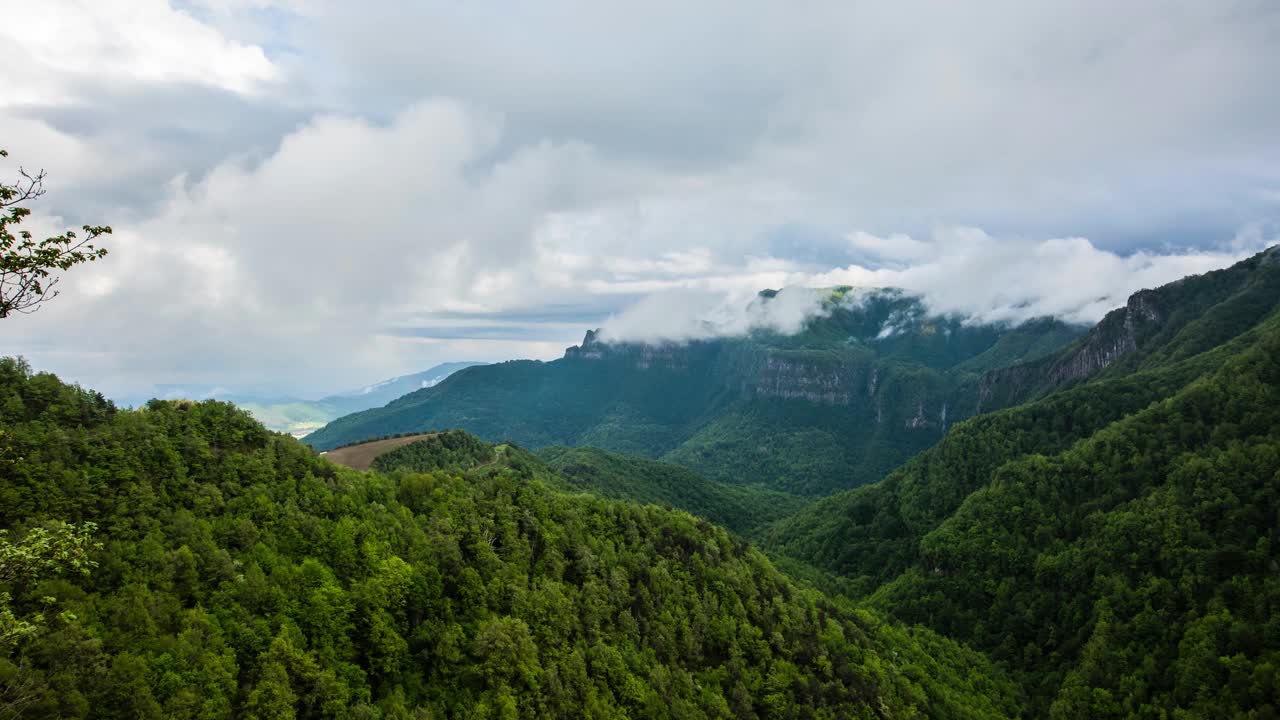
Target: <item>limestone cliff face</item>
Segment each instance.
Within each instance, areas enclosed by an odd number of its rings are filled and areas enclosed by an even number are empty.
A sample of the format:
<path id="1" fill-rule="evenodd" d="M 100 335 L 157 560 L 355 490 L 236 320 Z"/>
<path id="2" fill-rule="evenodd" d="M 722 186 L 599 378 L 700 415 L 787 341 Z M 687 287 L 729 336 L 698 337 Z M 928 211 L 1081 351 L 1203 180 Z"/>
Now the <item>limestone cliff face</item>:
<path id="1" fill-rule="evenodd" d="M 1131 295 L 1125 307 L 1113 311 L 1088 333 L 1075 350 L 1051 365 L 1047 378 L 1055 385 L 1067 384 L 1089 378 L 1109 366 L 1122 357 L 1139 349 L 1139 333 L 1161 323 L 1162 315 L 1157 306 L 1156 291 L 1144 290 Z"/>
<path id="2" fill-rule="evenodd" d="M 1111 311 L 1077 343 L 1063 352 L 1040 361 L 986 372 L 980 381 L 977 412 L 1008 404 L 1012 398 L 1020 397 L 1036 388 L 1065 386 L 1088 379 L 1139 348 L 1141 339 L 1162 323 L 1164 315 L 1160 307 L 1158 291 L 1142 290 L 1132 295 L 1124 307 Z"/>
<path id="3" fill-rule="evenodd" d="M 690 354 L 684 347 L 672 344 L 665 344 L 661 345 L 642 345 L 635 351 L 634 366 L 638 369 L 645 370 L 653 368 L 664 368 L 685 370 L 689 368 Z"/>
<path id="4" fill-rule="evenodd" d="M 648 344 L 607 344 L 599 340 L 598 332 L 589 331 L 581 344 L 567 349 L 564 357 L 568 359 L 615 363 L 640 371 L 675 370 L 705 375 L 706 381 L 739 391 L 745 398 L 770 398 L 799 399 L 823 405 L 849 405 L 865 380 L 866 374 L 845 363 L 808 361 L 788 354 L 751 347 L 730 341 Z M 871 395 L 876 389 L 872 380 Z"/>
<path id="5" fill-rule="evenodd" d="M 919 399 L 916 404 L 914 414 L 904 422 L 904 427 L 908 429 L 916 429 L 937 428 L 945 432 L 947 425 L 947 418 L 949 403 L 942 401 L 936 413 L 927 408 L 925 399 Z"/>
<path id="6" fill-rule="evenodd" d="M 980 380 L 977 413 L 1029 400 L 1037 395 L 1087 380 L 1117 365 L 1132 369 L 1152 358 L 1200 352 L 1229 338 L 1240 329 L 1261 321 L 1280 305 L 1280 245 L 1226 268 L 1186 277 L 1155 289 L 1142 290 L 1130 296 L 1125 306 L 1111 312 L 1079 341 L 1059 352 L 1041 360 L 990 371 Z"/>
<path id="7" fill-rule="evenodd" d="M 856 393 L 855 389 L 860 383 L 853 368 L 842 364 L 822 364 L 792 359 L 769 353 L 753 376 L 744 379 L 743 388 L 750 396 L 766 398 L 801 399 L 814 403 L 828 405 L 850 405 Z"/>

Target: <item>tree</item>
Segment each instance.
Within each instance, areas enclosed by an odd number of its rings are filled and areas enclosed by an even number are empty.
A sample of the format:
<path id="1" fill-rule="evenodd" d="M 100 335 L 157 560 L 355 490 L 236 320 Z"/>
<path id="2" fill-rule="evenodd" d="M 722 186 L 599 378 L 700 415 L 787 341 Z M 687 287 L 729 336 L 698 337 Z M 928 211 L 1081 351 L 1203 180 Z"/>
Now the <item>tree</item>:
<path id="1" fill-rule="evenodd" d="M 10 541 L 8 529 L 0 529 L 0 586 L 29 585 L 42 579 L 69 571 L 88 574 L 98 563 L 89 557 L 90 552 L 101 549 L 102 545 L 91 540 L 96 524 L 87 522 L 81 525 L 55 523 L 51 528 L 37 527 L 30 530 L 18 542 Z M 35 637 L 45 623 L 44 614 L 40 612 L 24 615 L 14 611 L 10 591 L 0 589 L 0 660 L 4 660 L 21 640 Z M 0 717 L 17 717 L 34 698 L 35 682 L 23 663 L 6 667 L 7 672 L 0 679 Z M 43 597 L 46 608 L 51 608 L 56 601 L 54 597 Z M 75 616 L 65 610 L 60 616 L 65 621 L 75 620 Z"/>
<path id="2" fill-rule="evenodd" d="M 108 251 L 93 244 L 100 236 L 113 232 L 109 226 L 82 226 L 83 236 L 69 230 L 61 235 L 37 241 L 28 230 L 12 230 L 30 214 L 30 209 L 21 205 L 43 195 L 45 172 L 41 170 L 33 175 L 20 167 L 20 179 L 12 184 L 0 183 L 0 318 L 8 317 L 12 313 L 33 313 L 40 304 L 56 296 L 59 292 L 55 288 L 60 278 L 54 273 L 65 271 L 78 264 L 95 261 L 106 255 Z M 9 153 L 0 149 L 0 157 L 7 157 Z"/>
<path id="3" fill-rule="evenodd" d="M 22 540 L 15 542 L 9 541 L 8 530 L 0 530 L 0 584 L 29 583 L 50 575 L 69 571 L 87 574 L 98 564 L 88 556 L 91 551 L 102 547 L 90 538 L 97 525 L 87 521 L 82 526 L 60 523 L 53 526 L 52 530 L 41 527 L 31 529 Z M 44 616 L 19 617 L 10 606 L 11 595 L 0 590 L 0 650 L 38 630 Z"/>

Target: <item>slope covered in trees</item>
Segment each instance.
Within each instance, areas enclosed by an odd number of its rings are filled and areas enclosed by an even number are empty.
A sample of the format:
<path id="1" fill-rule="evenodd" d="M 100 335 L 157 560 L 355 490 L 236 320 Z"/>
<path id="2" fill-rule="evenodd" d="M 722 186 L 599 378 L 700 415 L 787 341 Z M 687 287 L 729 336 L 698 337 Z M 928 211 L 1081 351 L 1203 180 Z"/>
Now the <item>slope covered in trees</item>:
<path id="1" fill-rule="evenodd" d="M 1280 535 L 1280 291 L 1280 254 L 1274 249 L 1232 268 L 1138 294 L 1125 309 L 1157 309 L 1107 363 L 1041 400 L 968 421 L 881 483 L 828 498 L 777 525 L 769 541 L 773 550 L 845 578 L 844 587 L 905 620 L 923 622 L 951 637 L 969 642 L 1010 668 L 1029 694 L 1033 717 L 1274 717 L 1278 707 L 1280 635 Z M 1063 352 L 1069 358 L 1123 324 L 1110 316 L 1074 348 Z"/>
<path id="2" fill-rule="evenodd" d="M 24 538 L 53 521 L 94 522 L 98 528 L 92 575 L 4 580 L 17 613 L 49 613 L 44 630 L 0 651 L 1 701 L 31 717 L 184 718 L 188 717 L 515 718 L 519 717 L 954 718 L 1012 717 L 1017 712 L 1012 686 L 980 656 L 927 632 L 883 623 L 873 613 L 849 610 L 790 582 L 759 553 L 719 528 L 684 513 L 555 491 L 527 473 L 497 464 L 466 471 L 362 473 L 335 466 L 294 440 L 268 432 L 248 415 L 223 402 L 154 402 L 136 411 L 119 411 L 100 396 L 6 359 L 0 362 L 1 526 Z"/>
<path id="3" fill-rule="evenodd" d="M 1280 678 L 1280 381 L 1280 327 L 1273 327 L 1250 349 L 1172 397 L 1104 429 L 1066 451 L 1050 456 L 1030 455 L 1000 466 L 985 487 L 971 494 L 949 518 L 920 541 L 920 561 L 876 591 L 872 601 L 904 618 L 925 621 L 947 635 L 974 643 L 1013 668 L 1037 700 L 1050 701 L 1053 718 L 1135 716 L 1178 707 L 1201 717 L 1275 716 Z"/>
<path id="4" fill-rule="evenodd" d="M 379 455 L 373 460 L 372 469 L 386 471 L 396 469 L 420 472 L 439 470 L 460 472 L 473 469 L 493 462 L 498 458 L 494 447 L 463 431 L 453 430 L 439 433 Z"/>
<path id="5" fill-rule="evenodd" d="M 819 313 L 796 335 L 757 331 L 747 336 L 658 345 L 606 343 L 593 333 L 553 362 L 517 361 L 460 371 L 438 386 L 413 393 L 383 407 L 339 418 L 305 440 L 321 450 L 374 437 L 439 428 L 463 428 L 491 442 L 510 440 L 533 449 L 554 445 L 591 446 L 681 464 L 716 482 L 755 484 L 798 495 L 820 495 L 874 481 L 942 436 L 945 428 L 979 408 L 980 378 L 984 370 L 1049 354 L 1075 338 L 1081 330 L 1047 319 L 1017 326 L 968 324 L 960 318 L 931 316 L 918 299 L 895 291 L 858 292 L 838 287 L 825 297 Z M 766 292 L 755 301 L 763 309 L 774 297 Z"/>
<path id="6" fill-rule="evenodd" d="M 710 481 L 680 466 L 589 448 L 551 447 L 537 453 L 569 488 L 605 497 L 671 506 L 710 520 L 740 533 L 748 533 L 755 528 L 793 513 L 807 503 L 804 499 L 783 493 Z"/>

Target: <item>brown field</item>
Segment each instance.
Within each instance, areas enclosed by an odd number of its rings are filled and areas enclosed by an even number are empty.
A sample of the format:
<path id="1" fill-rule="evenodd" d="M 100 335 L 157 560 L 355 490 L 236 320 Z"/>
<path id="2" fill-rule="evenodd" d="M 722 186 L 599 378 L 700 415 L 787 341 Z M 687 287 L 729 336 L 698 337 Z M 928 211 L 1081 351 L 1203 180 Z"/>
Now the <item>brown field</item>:
<path id="1" fill-rule="evenodd" d="M 416 435 L 380 440 L 358 444 L 321 453 L 323 457 L 337 464 L 359 470 L 368 470 L 375 458 L 384 453 L 407 444 L 433 436 L 438 433 L 425 433 Z"/>

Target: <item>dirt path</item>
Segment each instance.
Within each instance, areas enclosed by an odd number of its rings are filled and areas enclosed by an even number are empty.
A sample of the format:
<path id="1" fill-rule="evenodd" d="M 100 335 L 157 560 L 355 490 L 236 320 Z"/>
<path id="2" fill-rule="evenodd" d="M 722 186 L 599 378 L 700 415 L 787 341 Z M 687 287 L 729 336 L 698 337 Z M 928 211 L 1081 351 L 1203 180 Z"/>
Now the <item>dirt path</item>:
<path id="1" fill-rule="evenodd" d="M 378 456 L 399 447 L 434 436 L 439 433 L 426 433 L 416 435 L 373 441 L 336 449 L 322 453 L 323 457 L 337 464 L 359 470 L 367 470 Z"/>

